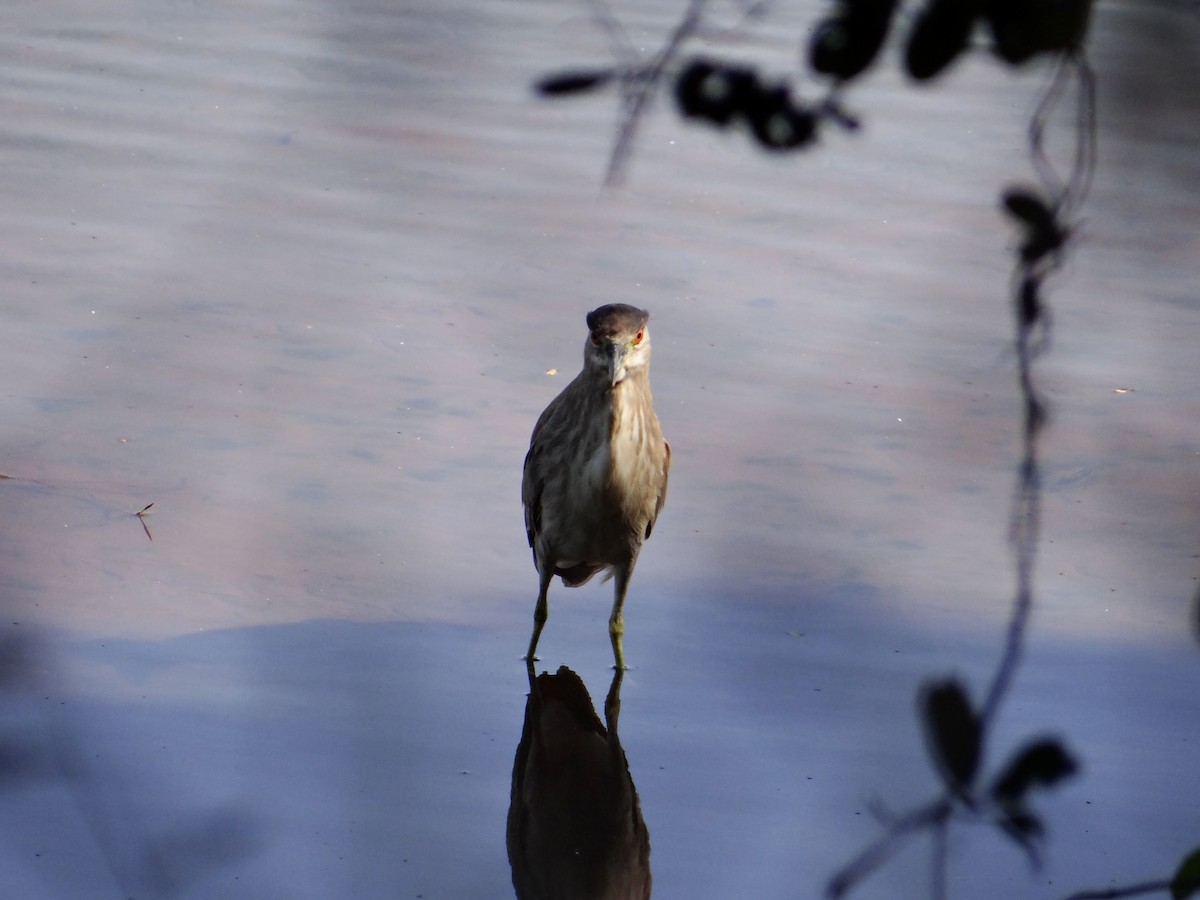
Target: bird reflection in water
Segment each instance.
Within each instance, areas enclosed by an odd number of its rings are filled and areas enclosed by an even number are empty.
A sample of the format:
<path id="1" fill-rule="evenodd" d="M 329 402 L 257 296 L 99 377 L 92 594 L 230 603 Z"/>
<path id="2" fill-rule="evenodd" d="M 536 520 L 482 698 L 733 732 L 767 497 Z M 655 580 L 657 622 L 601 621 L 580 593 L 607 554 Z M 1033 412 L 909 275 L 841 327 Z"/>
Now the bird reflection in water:
<path id="1" fill-rule="evenodd" d="M 604 706 L 606 725 L 599 720 L 585 685 L 576 673 L 564 666 L 536 677 L 531 662 L 527 668 L 530 686 L 522 734 L 514 763 L 510 806 L 507 824 L 507 846 L 516 896 L 522 900 L 639 900 L 651 897 L 649 836 L 617 731 L 623 670 L 616 669 Z"/>

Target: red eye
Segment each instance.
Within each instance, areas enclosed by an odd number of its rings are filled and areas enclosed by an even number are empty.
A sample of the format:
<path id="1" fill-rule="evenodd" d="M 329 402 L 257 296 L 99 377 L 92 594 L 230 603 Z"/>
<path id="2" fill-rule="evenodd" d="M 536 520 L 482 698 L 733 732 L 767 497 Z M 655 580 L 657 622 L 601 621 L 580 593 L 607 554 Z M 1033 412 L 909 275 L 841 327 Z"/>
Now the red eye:
<path id="1" fill-rule="evenodd" d="M 634 346 L 641 344 L 644 338 L 645 334 L 644 329 L 640 329 L 636 335 L 633 341 Z"/>
<path id="2" fill-rule="evenodd" d="M 600 335 L 596 332 L 592 332 L 590 336 L 591 343 L 594 345 L 599 346 L 602 340 Z"/>

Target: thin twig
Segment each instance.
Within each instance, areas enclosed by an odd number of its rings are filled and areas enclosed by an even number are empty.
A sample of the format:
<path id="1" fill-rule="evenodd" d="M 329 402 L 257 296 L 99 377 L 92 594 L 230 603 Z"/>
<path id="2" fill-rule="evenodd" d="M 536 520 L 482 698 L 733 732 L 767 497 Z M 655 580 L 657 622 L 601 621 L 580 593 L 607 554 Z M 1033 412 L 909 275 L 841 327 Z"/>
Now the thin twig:
<path id="1" fill-rule="evenodd" d="M 1082 47 L 1060 57 L 1031 117 L 1028 133 L 1031 161 L 1057 212 L 1069 216 L 1078 209 L 1089 192 L 1096 165 L 1096 123 L 1095 76 Z M 1065 180 L 1057 174 L 1045 146 L 1045 132 L 1049 119 L 1073 78 L 1076 82 L 1075 141 L 1070 172 Z"/>
<path id="2" fill-rule="evenodd" d="M 1039 286 L 1044 277 L 1062 264 L 1062 250 L 1056 250 L 1043 261 L 1020 262 L 1013 281 L 1016 330 L 1015 343 L 1023 411 L 1022 441 L 1023 449 L 1010 522 L 1010 537 L 1016 553 L 1016 591 L 1003 654 L 987 693 L 981 714 L 981 727 L 985 732 L 991 724 L 1016 672 L 1033 603 L 1033 576 L 1040 537 L 1041 481 L 1038 443 L 1046 418 L 1045 406 L 1034 385 L 1032 366 L 1040 345 L 1034 342 L 1040 326 L 1023 315 L 1019 294 L 1024 283 L 1033 278 Z M 1054 195 L 1053 205 L 1061 216 L 1078 210 L 1090 188 L 1096 160 L 1095 139 L 1095 78 L 1082 49 L 1060 59 L 1029 126 L 1030 159 L 1047 189 Z M 1071 172 L 1065 181 L 1056 174 L 1044 148 L 1044 128 L 1073 73 L 1079 79 L 1075 143 Z M 1042 337 L 1048 334 L 1048 316 L 1044 314 L 1039 318 Z"/>
<path id="3" fill-rule="evenodd" d="M 833 899 L 842 897 L 858 883 L 894 856 L 902 847 L 905 841 L 925 828 L 944 822 L 954 809 L 947 797 L 941 797 L 896 819 L 886 831 L 831 877 L 826 888 L 826 897 Z"/>
<path id="4" fill-rule="evenodd" d="M 1061 57 L 1055 61 L 1055 68 L 1040 97 L 1028 128 L 1028 141 L 1031 153 L 1031 161 L 1041 181 L 1051 195 L 1057 197 L 1064 193 L 1065 187 L 1050 161 L 1044 146 L 1045 129 L 1050 115 L 1062 94 L 1069 78 L 1069 71 L 1066 59 Z"/>
<path id="5" fill-rule="evenodd" d="M 1148 894 L 1169 892 L 1172 883 L 1166 880 L 1141 883 L 1112 889 L 1089 890 L 1075 893 L 1064 899 L 1066 900 L 1111 900 Z"/>
<path id="6" fill-rule="evenodd" d="M 604 0 L 586 0 L 591 8 L 593 17 L 596 22 L 605 33 L 609 41 L 611 52 L 624 66 L 634 66 L 636 62 L 636 53 L 627 33 L 617 17 L 612 12 Z"/>
<path id="7" fill-rule="evenodd" d="M 942 819 L 932 826 L 933 850 L 931 864 L 931 894 L 932 900 L 947 900 L 947 889 L 948 829 L 946 820 Z"/>
<path id="8" fill-rule="evenodd" d="M 1096 78 L 1084 52 L 1081 48 L 1073 55 L 1072 60 L 1078 82 L 1078 94 L 1076 114 L 1076 147 L 1073 169 L 1067 184 L 1064 213 L 1073 215 L 1089 193 L 1097 162 L 1096 117 Z"/>
<path id="9" fill-rule="evenodd" d="M 1033 576 L 1040 533 L 1041 478 L 1038 454 L 1038 439 L 1045 421 L 1045 411 L 1032 380 L 1032 325 L 1021 318 L 1020 310 L 1014 310 L 1017 320 L 1016 349 L 1018 364 L 1018 381 L 1022 399 L 1023 415 L 1022 436 L 1023 448 L 1010 522 L 1010 538 L 1015 547 L 1017 585 L 1003 653 L 987 692 L 980 714 L 981 729 L 986 733 L 995 718 L 999 706 L 1010 685 L 1022 653 L 1025 634 L 1033 604 Z"/>
<path id="10" fill-rule="evenodd" d="M 652 99 L 664 71 L 673 60 L 683 42 L 698 30 L 707 0 L 691 0 L 688 9 L 674 30 L 670 38 L 648 67 L 637 67 L 627 70 L 623 78 L 623 97 L 625 108 L 610 158 L 605 178 L 605 186 L 620 185 L 638 126 Z"/>

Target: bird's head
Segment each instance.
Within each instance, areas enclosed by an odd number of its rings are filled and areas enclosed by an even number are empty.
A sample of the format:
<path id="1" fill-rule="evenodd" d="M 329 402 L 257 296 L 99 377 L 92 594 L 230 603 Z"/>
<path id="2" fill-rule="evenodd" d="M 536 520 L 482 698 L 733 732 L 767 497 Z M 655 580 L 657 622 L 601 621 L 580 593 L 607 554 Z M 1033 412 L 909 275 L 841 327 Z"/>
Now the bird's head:
<path id="1" fill-rule="evenodd" d="M 593 373 L 602 374 L 608 384 L 614 387 L 629 376 L 647 370 L 650 356 L 649 312 L 626 304 L 609 304 L 590 312 L 586 319 L 590 334 L 585 347 L 585 367 Z"/>

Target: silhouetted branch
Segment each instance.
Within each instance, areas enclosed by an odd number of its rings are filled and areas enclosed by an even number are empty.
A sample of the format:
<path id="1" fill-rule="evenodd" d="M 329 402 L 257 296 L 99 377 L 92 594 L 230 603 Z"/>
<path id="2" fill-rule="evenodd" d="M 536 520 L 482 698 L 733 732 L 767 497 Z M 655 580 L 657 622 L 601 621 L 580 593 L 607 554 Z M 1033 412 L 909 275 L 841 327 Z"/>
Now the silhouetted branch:
<path id="1" fill-rule="evenodd" d="M 1041 478 L 1038 450 L 1038 440 L 1046 419 L 1045 409 L 1033 383 L 1032 368 L 1033 350 L 1031 346 L 1035 322 L 1029 321 L 1018 308 L 1015 340 L 1018 365 L 1018 382 L 1022 400 L 1022 452 L 1010 521 L 1010 538 L 1015 548 L 1017 585 L 1003 653 L 986 695 L 980 715 L 982 732 L 988 730 L 1009 687 L 1020 658 L 1033 602 L 1032 582 L 1040 532 Z"/>
<path id="2" fill-rule="evenodd" d="M 1142 883 L 1118 888 L 1097 890 L 1087 890 L 1072 894 L 1063 900 L 1116 900 L 1120 898 L 1139 896 L 1169 891 L 1172 882 L 1166 880 Z"/>
<path id="3" fill-rule="evenodd" d="M 947 871 L 948 837 L 947 819 L 942 819 L 933 823 L 930 827 L 933 841 L 933 848 L 931 856 L 931 900 L 946 900 L 947 895 L 946 875 Z"/>
<path id="4" fill-rule="evenodd" d="M 928 828 L 944 823 L 952 813 L 953 807 L 947 798 L 940 798 L 932 802 L 912 810 L 893 820 L 885 833 L 870 844 L 831 877 L 826 888 L 826 896 L 832 899 L 842 897 L 860 881 L 868 876 L 898 853 L 909 838 Z"/>
<path id="5" fill-rule="evenodd" d="M 1047 83 L 1030 122 L 1028 136 L 1034 168 L 1048 193 L 1054 198 L 1056 211 L 1065 216 L 1075 212 L 1089 192 L 1096 165 L 1095 75 L 1082 50 L 1062 55 L 1056 62 L 1054 71 Z M 1050 160 L 1044 144 L 1045 131 L 1050 115 L 1070 86 L 1073 77 L 1076 81 L 1075 145 L 1068 176 L 1065 180 L 1058 175 Z"/>
<path id="6" fill-rule="evenodd" d="M 612 12 L 605 0 L 586 0 L 591 8 L 594 20 L 605 34 L 609 42 L 611 51 L 616 58 L 626 66 L 631 67 L 636 65 L 637 55 L 632 42 L 620 21 Z"/>
<path id="7" fill-rule="evenodd" d="M 706 0 L 690 0 L 688 8 L 666 43 L 648 66 L 629 69 L 623 78 L 622 85 L 623 112 L 605 178 L 605 184 L 611 186 L 618 185 L 623 177 L 625 164 L 630 154 L 637 128 L 655 93 L 664 71 L 676 56 L 683 42 L 698 30 Z M 596 6 L 600 0 L 589 0 Z"/>

